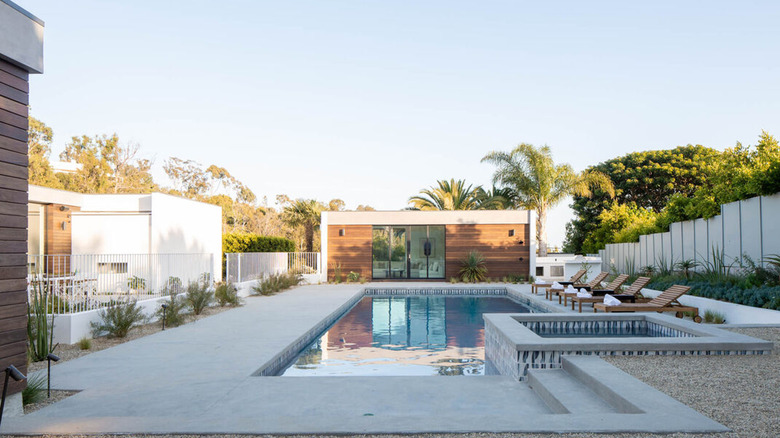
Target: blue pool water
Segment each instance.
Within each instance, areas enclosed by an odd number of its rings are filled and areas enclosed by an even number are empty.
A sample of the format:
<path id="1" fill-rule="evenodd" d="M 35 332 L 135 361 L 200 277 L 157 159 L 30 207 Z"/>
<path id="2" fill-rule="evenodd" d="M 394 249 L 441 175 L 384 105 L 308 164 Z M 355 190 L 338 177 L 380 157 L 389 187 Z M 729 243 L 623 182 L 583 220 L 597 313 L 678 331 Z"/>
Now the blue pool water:
<path id="1" fill-rule="evenodd" d="M 484 313 L 529 313 L 529 308 L 506 297 L 442 296 L 389 297 L 364 297 L 319 338 L 304 350 L 280 375 L 287 376 L 398 376 L 441 375 L 484 375 Z"/>

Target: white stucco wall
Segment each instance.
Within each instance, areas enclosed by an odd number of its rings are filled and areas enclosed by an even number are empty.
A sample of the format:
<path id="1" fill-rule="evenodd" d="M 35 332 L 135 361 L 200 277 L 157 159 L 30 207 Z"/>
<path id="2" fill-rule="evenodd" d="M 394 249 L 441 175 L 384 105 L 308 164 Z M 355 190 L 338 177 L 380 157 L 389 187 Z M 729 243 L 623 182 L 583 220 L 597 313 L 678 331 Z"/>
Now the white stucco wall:
<path id="1" fill-rule="evenodd" d="M 144 254 L 150 252 L 150 214 L 146 213 L 127 214 L 109 213 L 93 213 L 73 212 L 72 217 L 72 254 Z"/>
<path id="2" fill-rule="evenodd" d="M 221 258 L 222 244 L 222 215 L 220 207 L 208 204 L 196 202 L 182 198 L 158 193 L 152 193 L 151 201 L 150 252 L 155 253 L 208 253 L 215 254 L 214 261 L 214 268 L 215 278 L 221 278 L 222 272 Z"/>

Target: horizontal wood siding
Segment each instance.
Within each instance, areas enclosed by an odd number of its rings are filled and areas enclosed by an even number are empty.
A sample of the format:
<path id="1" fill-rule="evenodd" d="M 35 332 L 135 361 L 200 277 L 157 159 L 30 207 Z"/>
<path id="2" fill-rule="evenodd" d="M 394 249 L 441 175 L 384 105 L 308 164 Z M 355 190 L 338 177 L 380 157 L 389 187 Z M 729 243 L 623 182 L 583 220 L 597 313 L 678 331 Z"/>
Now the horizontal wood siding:
<path id="1" fill-rule="evenodd" d="M 26 352 L 27 341 L 26 332 L 27 298 L 26 289 L 27 267 L 26 262 L 27 240 L 27 202 L 28 198 L 27 167 L 28 89 L 28 74 L 0 59 L 0 370 L 12 364 L 25 374 L 27 361 Z M 25 382 L 10 382 L 9 394 L 17 393 L 23 389 Z"/>
<path id="2" fill-rule="evenodd" d="M 446 225 L 446 278 L 457 277 L 461 266 L 461 260 L 465 258 L 470 251 L 475 250 L 480 252 L 486 259 L 487 277 L 499 278 L 510 275 L 529 275 L 530 255 L 528 234 L 530 227 L 520 224 L 492 225 L 468 224 Z M 514 236 L 509 236 L 509 230 L 514 230 Z"/>
<path id="3" fill-rule="evenodd" d="M 328 270 L 327 279 L 332 280 L 335 276 L 335 265 L 339 263 L 343 281 L 347 274 L 352 271 L 359 273 L 364 278 L 370 279 L 372 275 L 372 225 L 328 225 Z M 346 230 L 343 237 L 338 234 L 341 229 Z"/>

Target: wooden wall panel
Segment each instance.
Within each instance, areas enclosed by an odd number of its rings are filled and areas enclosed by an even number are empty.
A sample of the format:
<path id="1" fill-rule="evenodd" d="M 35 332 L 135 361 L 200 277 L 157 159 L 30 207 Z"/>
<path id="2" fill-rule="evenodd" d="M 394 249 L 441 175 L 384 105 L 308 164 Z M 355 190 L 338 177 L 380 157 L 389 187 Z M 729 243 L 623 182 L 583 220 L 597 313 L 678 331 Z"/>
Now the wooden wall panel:
<path id="1" fill-rule="evenodd" d="M 44 252 L 48 255 L 70 255 L 72 251 L 72 227 L 71 214 L 75 211 L 80 211 L 79 207 L 56 204 L 50 204 L 45 206 L 45 223 Z M 69 257 L 49 257 L 46 272 L 53 275 L 65 275 L 70 273 Z"/>
<path id="2" fill-rule="evenodd" d="M 342 281 L 350 271 L 358 272 L 364 278 L 370 279 L 372 275 L 372 225 L 328 225 L 328 277 L 331 281 L 335 276 L 334 269 L 337 262 L 341 265 Z M 338 235 L 341 229 L 345 230 L 344 236 Z"/>
<path id="3" fill-rule="evenodd" d="M 26 290 L 27 266 L 26 262 L 27 240 L 27 168 L 28 86 L 28 74 L 0 59 L 0 370 L 12 364 L 26 375 Z M 24 387 L 25 382 L 13 382 L 9 387 L 9 395 L 18 392 Z"/>
<path id="4" fill-rule="evenodd" d="M 460 224 L 446 226 L 446 278 L 457 277 L 461 266 L 460 261 L 465 258 L 470 251 L 474 250 L 479 251 L 486 259 L 488 272 L 487 277 L 499 278 L 509 275 L 521 275 L 528 276 L 530 267 L 530 251 L 528 235 L 530 227 L 521 224 L 491 225 Z M 514 230 L 514 236 L 509 237 L 509 230 Z"/>

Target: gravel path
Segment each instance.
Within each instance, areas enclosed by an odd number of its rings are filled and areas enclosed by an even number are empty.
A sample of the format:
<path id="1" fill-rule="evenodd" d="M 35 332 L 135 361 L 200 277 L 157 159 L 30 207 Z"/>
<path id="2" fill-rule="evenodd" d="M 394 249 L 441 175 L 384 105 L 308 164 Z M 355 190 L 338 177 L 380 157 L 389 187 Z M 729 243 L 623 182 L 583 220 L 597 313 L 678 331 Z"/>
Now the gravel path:
<path id="1" fill-rule="evenodd" d="M 734 430 L 730 433 L 709 435 L 721 438 L 744 437 L 780 437 L 780 332 L 780 328 L 739 328 L 731 331 L 775 342 L 772 356 L 678 357 L 673 356 L 641 357 L 611 357 L 606 359 L 611 363 L 648 384 L 673 397 Z M 501 434 L 474 433 L 470 434 L 431 434 L 417 435 L 426 438 L 501 438 L 520 437 L 538 438 L 554 436 L 550 434 Z M 622 438 L 658 435 L 577 433 L 564 435 L 573 438 L 609 437 Z M 702 438 L 707 434 L 680 434 L 663 435 L 674 438 Z M 357 437 L 405 438 L 410 435 L 357 435 Z M 162 438 L 158 436 L 135 435 L 153 438 Z M 199 435 L 198 438 L 206 438 L 210 435 Z M 162 437 L 173 438 L 182 435 Z"/>

